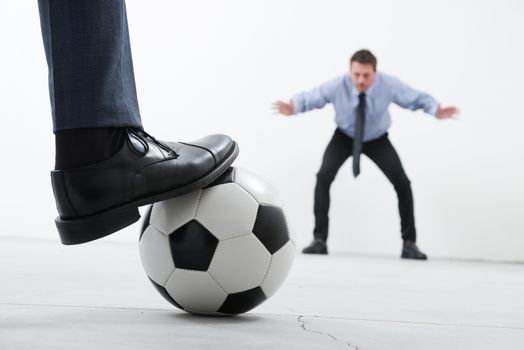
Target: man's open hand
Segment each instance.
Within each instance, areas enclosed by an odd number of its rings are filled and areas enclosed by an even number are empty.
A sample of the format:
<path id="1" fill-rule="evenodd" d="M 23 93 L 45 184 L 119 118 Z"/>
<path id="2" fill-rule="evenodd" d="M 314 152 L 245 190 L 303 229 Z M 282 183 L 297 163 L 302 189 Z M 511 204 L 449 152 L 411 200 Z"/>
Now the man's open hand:
<path id="1" fill-rule="evenodd" d="M 294 114 L 295 112 L 294 105 L 292 101 L 286 102 L 288 103 L 279 100 L 273 103 L 273 108 L 274 114 L 281 114 L 286 116 L 290 116 Z"/>
<path id="2" fill-rule="evenodd" d="M 460 113 L 459 109 L 453 106 L 445 107 L 443 107 L 439 105 L 437 108 L 436 113 L 435 115 L 437 119 L 442 119 L 440 120 L 452 118 L 453 119 L 457 119 L 456 115 Z"/>

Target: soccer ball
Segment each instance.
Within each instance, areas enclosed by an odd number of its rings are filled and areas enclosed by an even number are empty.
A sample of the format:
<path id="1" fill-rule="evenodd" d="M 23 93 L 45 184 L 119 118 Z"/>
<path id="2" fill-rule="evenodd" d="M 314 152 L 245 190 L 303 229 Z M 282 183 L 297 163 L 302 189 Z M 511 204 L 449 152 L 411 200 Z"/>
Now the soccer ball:
<path id="1" fill-rule="evenodd" d="M 139 247 L 142 264 L 149 279 L 164 298 L 177 307 L 190 313 L 214 315 L 234 315 L 249 311 L 274 294 L 284 281 L 290 270 L 295 254 L 295 242 L 289 233 L 279 193 L 255 175 L 243 169 L 231 168 L 215 182 L 203 189 L 175 198 L 153 204 L 146 214 L 140 236 Z"/>

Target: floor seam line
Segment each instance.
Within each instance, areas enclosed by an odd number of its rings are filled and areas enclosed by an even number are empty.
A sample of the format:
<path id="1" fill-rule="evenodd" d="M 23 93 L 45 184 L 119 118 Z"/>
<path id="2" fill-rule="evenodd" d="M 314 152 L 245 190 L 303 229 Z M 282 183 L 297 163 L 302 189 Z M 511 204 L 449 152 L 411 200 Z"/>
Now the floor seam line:
<path id="1" fill-rule="evenodd" d="M 409 321 L 397 320 L 377 319 L 355 318 L 345 317 L 312 315 L 310 316 L 302 314 L 286 314 L 264 313 L 248 313 L 247 315 L 271 316 L 295 318 L 300 316 L 302 318 L 335 320 L 356 321 L 407 324 L 433 326 L 451 326 L 475 328 L 505 329 L 510 330 L 517 330 L 524 331 L 524 327 L 507 326 L 485 325 L 466 324 L 454 323 L 425 322 L 419 321 Z M 131 311 L 149 311 L 172 312 L 176 312 L 180 313 L 182 312 L 174 309 L 148 308 L 118 307 L 114 306 L 98 306 L 76 305 L 50 304 L 20 303 L 12 303 L 0 302 L 0 305 L 11 306 L 29 306 L 46 307 L 69 308 L 100 309 L 128 310 Z"/>

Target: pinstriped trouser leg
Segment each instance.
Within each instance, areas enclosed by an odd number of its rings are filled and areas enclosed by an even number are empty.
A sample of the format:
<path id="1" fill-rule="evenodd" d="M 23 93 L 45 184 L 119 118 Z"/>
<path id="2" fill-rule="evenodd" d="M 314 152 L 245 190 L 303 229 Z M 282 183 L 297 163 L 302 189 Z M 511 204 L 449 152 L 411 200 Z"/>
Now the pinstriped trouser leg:
<path id="1" fill-rule="evenodd" d="M 54 132 L 70 129 L 101 127 L 142 127 L 137 98 L 126 15 L 125 0 L 39 0 L 40 19 L 45 50 L 49 71 L 49 86 Z"/>

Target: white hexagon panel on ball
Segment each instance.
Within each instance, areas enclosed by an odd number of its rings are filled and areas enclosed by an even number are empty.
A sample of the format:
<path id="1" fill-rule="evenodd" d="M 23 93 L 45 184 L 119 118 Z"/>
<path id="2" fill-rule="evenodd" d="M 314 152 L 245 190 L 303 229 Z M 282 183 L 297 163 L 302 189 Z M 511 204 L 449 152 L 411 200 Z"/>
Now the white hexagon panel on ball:
<path id="1" fill-rule="evenodd" d="M 203 190 L 196 213 L 195 218 L 213 234 L 220 240 L 228 239 L 245 235 L 251 232 L 256 217 L 258 204 L 256 200 L 247 192 L 235 183 L 228 183 L 210 187 Z"/>
<path id="2" fill-rule="evenodd" d="M 201 190 L 197 190 L 185 195 L 160 202 L 153 205 L 150 220 L 151 224 L 158 230 L 168 235 L 194 218 Z"/>
<path id="3" fill-rule="evenodd" d="M 283 201 L 282 197 L 275 187 L 264 180 L 258 175 L 252 172 L 242 168 L 234 168 L 232 180 L 240 186 L 248 191 L 257 201 L 260 205 L 270 205 L 278 207 L 283 207 Z"/>
<path id="4" fill-rule="evenodd" d="M 216 312 L 226 299 L 227 295 L 223 289 L 217 284 L 207 272 L 203 271 L 193 271 L 181 269 L 176 269 L 166 284 L 166 290 L 175 301 L 186 311 L 194 313 L 200 313 L 207 314 Z"/>
<path id="5" fill-rule="evenodd" d="M 268 298 L 275 294 L 276 292 L 284 282 L 290 272 L 296 253 L 295 247 L 291 241 L 288 241 L 285 245 L 272 255 L 269 269 L 261 286 L 263 292 Z"/>
<path id="6" fill-rule="evenodd" d="M 260 286 L 269 267 L 271 255 L 267 250 L 253 234 L 219 242 L 215 254 L 208 271 L 217 283 L 228 293 L 235 293 L 240 292 Z"/>
<path id="7" fill-rule="evenodd" d="M 142 263 L 145 271 L 149 278 L 163 287 L 173 272 L 175 268 L 171 252 L 168 236 L 159 231 L 153 226 L 149 225 L 141 235 L 139 243 L 139 250 Z"/>

